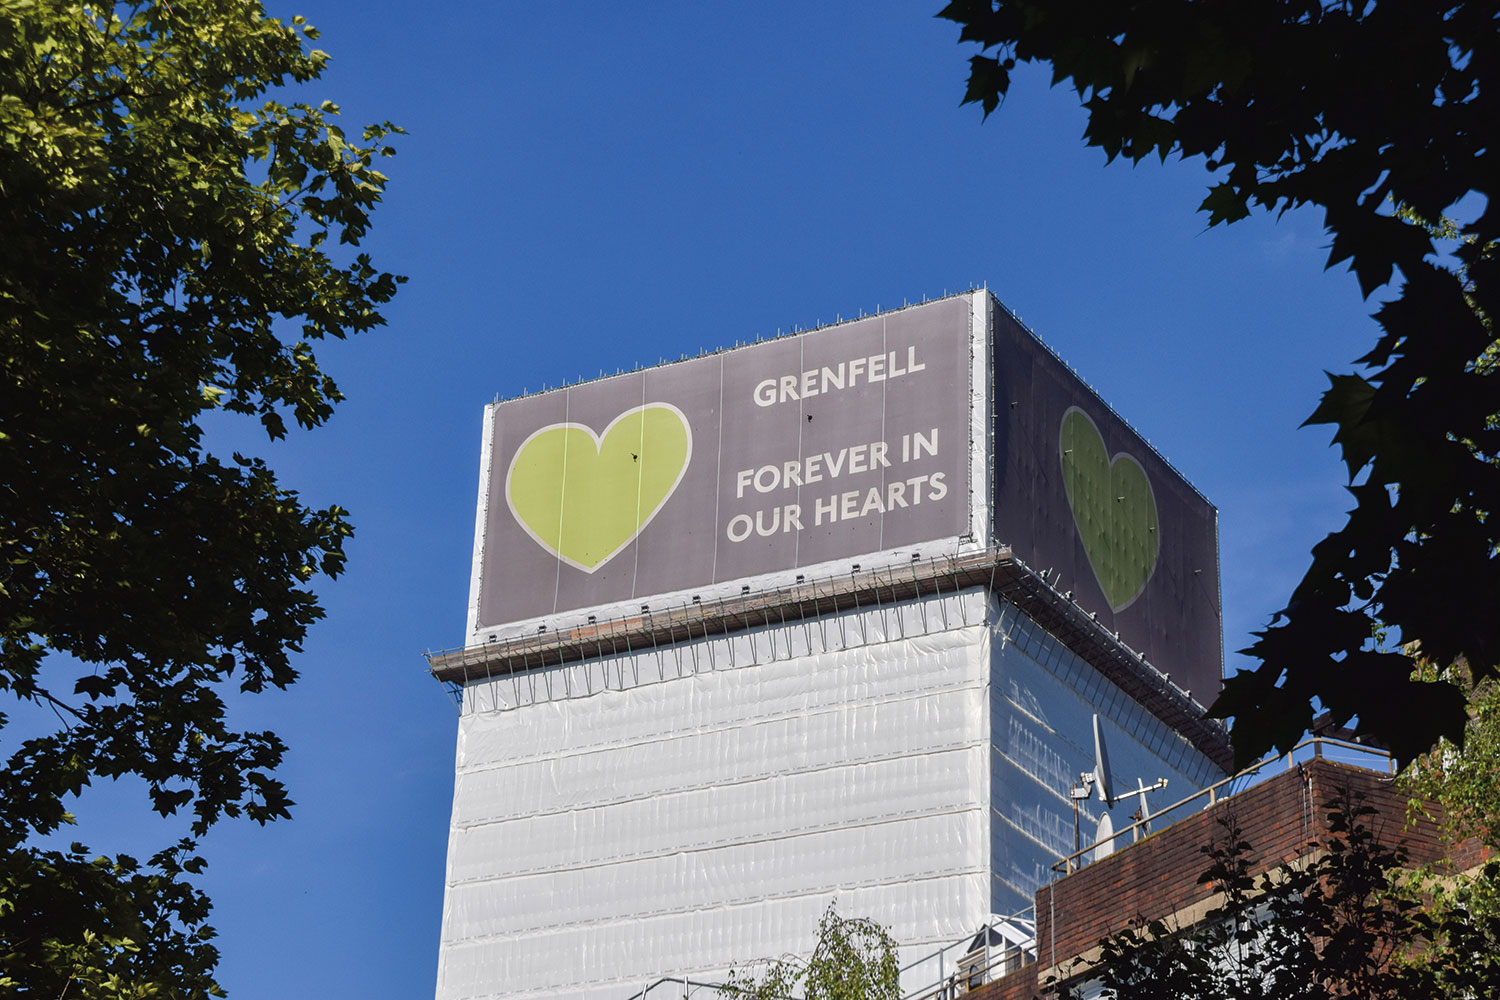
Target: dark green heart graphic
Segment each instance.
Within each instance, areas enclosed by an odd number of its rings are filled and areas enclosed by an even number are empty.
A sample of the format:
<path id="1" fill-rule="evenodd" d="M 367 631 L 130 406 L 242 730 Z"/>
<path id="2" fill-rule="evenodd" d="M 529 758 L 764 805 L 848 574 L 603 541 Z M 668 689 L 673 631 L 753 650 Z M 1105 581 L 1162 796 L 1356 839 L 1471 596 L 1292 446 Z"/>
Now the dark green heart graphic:
<path id="1" fill-rule="evenodd" d="M 1060 457 L 1068 501 L 1091 567 L 1113 611 L 1120 611 L 1132 603 L 1143 591 L 1157 563 L 1159 551 L 1158 516 L 1153 492 L 1143 466 L 1131 455 L 1121 452 L 1111 459 L 1093 420 L 1079 408 L 1071 407 L 1064 414 L 1060 431 Z"/>

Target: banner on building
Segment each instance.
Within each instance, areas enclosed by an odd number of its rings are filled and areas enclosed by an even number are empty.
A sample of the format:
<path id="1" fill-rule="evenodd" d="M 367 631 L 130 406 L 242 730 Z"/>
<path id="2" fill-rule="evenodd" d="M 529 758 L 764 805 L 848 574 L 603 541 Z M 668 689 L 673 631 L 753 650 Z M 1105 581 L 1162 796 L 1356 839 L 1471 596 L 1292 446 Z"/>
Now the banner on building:
<path id="1" fill-rule="evenodd" d="M 971 297 L 963 295 L 831 327 L 495 404 L 490 408 L 488 493 L 479 557 L 478 626 L 482 627 L 697 587 L 966 533 L 971 503 L 969 483 Z"/>
<path id="2" fill-rule="evenodd" d="M 1068 368 L 1000 305 L 993 303 L 991 325 L 994 355 L 993 485 L 994 529 L 997 541 L 1066 594 L 1205 705 L 1213 701 L 1222 683 L 1222 650 L 1216 509 Z"/>

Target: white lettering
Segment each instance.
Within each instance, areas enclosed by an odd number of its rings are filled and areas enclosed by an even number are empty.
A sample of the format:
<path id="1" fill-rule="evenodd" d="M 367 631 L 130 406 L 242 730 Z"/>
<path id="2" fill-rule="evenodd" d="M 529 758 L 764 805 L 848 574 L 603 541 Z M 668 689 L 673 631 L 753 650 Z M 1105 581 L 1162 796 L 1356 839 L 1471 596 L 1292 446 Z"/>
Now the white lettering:
<path id="1" fill-rule="evenodd" d="M 930 437 L 919 432 L 914 435 L 914 448 L 913 459 L 921 459 L 924 454 L 937 455 L 938 451 L 938 440 L 939 428 L 933 428 Z"/>
<path id="2" fill-rule="evenodd" d="M 823 476 L 819 468 L 823 460 L 824 455 L 818 454 L 810 456 L 806 459 L 803 471 L 803 480 L 806 485 L 822 481 Z"/>
<path id="3" fill-rule="evenodd" d="M 730 519 L 727 525 L 726 533 L 729 540 L 734 543 L 738 543 L 744 541 L 752 531 L 753 523 L 749 515 L 739 514 Z"/>
<path id="4" fill-rule="evenodd" d="M 847 520 L 857 516 L 855 511 L 855 507 L 860 497 L 860 490 L 854 490 L 843 493 L 840 498 L 840 520 Z"/>
<path id="5" fill-rule="evenodd" d="M 788 504 L 783 509 L 783 522 L 785 531 L 790 531 L 794 529 L 798 531 L 804 530 L 801 521 L 801 508 L 800 504 Z"/>
<path id="6" fill-rule="evenodd" d="M 741 499 L 752 486 L 759 493 L 768 493 L 779 489 L 804 486 L 845 475 L 856 475 L 891 466 L 889 444 L 884 441 L 872 441 L 812 455 L 802 459 L 789 459 L 778 465 L 769 464 L 754 468 L 738 470 L 735 475 L 735 499 Z"/>
<path id="7" fill-rule="evenodd" d="M 856 358 L 849 362 L 849 385 L 851 389 L 857 384 L 859 373 L 864 370 L 867 362 L 867 358 Z"/>
<path id="8" fill-rule="evenodd" d="M 762 380 L 755 385 L 752 394 L 755 405 L 763 407 L 790 401 L 803 400 L 836 391 L 857 387 L 862 381 L 871 384 L 906 376 L 926 370 L 926 365 L 918 359 L 915 345 L 908 345 L 903 366 L 901 353 L 897 349 L 881 354 L 858 357 L 839 362 L 834 366 L 824 366 Z"/>

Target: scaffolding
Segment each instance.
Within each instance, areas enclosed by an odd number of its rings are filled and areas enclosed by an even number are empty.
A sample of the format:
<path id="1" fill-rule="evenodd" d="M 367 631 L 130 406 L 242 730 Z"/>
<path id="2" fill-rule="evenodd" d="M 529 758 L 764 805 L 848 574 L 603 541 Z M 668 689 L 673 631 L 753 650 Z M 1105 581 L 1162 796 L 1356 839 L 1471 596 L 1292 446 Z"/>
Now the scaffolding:
<path id="1" fill-rule="evenodd" d="M 1224 724 L 1204 717 L 1205 706 L 1110 631 L 1047 579 L 1003 548 L 869 568 L 853 562 L 848 571 L 775 586 L 742 585 L 741 594 L 705 601 L 695 598 L 676 605 L 644 603 L 636 613 L 556 627 L 541 624 L 535 633 L 426 654 L 429 670 L 460 704 L 465 690 L 477 682 L 506 678 L 551 683 L 545 669 L 649 652 L 675 657 L 678 677 L 688 669 L 679 662 L 684 648 L 693 656 L 705 640 L 798 624 L 821 627 L 846 612 L 915 604 L 924 619 L 916 627 L 924 633 L 972 625 L 959 602 L 960 621 L 927 622 L 924 598 L 982 588 L 1015 607 L 1189 742 L 1224 771 L 1231 771 L 1233 758 Z M 584 670 L 581 680 L 586 692 L 613 686 L 607 673 Z M 847 636 L 820 636 L 823 648 L 843 648 L 851 644 Z M 767 650 L 750 643 L 749 656 L 780 656 L 773 640 Z M 888 637 L 905 637 L 909 624 L 899 614 Z"/>

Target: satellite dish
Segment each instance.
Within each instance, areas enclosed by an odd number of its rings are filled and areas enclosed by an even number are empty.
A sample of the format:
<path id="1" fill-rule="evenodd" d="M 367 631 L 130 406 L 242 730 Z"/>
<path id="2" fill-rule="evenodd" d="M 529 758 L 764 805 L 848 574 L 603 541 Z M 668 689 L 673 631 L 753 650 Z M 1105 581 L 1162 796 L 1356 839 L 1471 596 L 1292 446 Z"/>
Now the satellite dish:
<path id="1" fill-rule="evenodd" d="M 1104 812 L 1100 817 L 1097 827 L 1093 857 L 1093 861 L 1099 861 L 1113 853 L 1116 848 L 1113 825 L 1110 813 Z"/>
<path id="2" fill-rule="evenodd" d="M 1107 810 L 1114 805 L 1113 787 L 1098 714 L 1093 714 L 1093 728 L 1095 759 L 1094 770 L 1080 774 L 1070 793 L 1074 816 L 1074 845 L 1075 857 L 1080 851 L 1080 801 L 1090 798 L 1096 789 Z M 1074 858 L 1068 860 L 1069 870 L 1073 870 Z M 1108 828 L 1109 834 L 1113 833 L 1112 822 Z M 1109 820 L 1106 812 L 1104 819 Z"/>
<path id="3" fill-rule="evenodd" d="M 1095 756 L 1094 783 L 1101 799 L 1108 808 L 1112 808 L 1114 801 L 1112 782 L 1109 769 L 1108 760 L 1098 714 L 1093 714 L 1093 731 Z"/>

